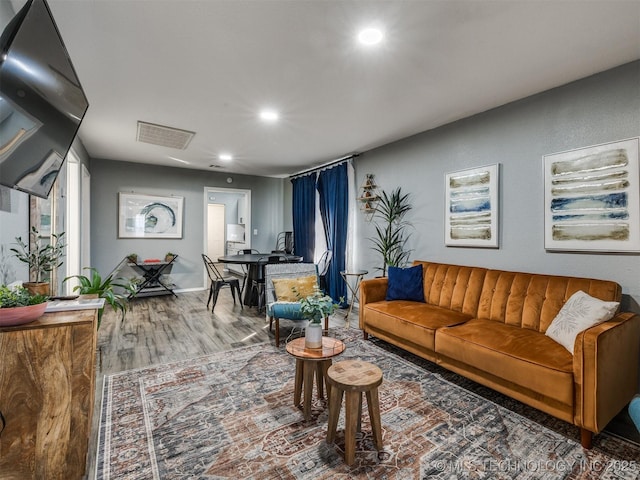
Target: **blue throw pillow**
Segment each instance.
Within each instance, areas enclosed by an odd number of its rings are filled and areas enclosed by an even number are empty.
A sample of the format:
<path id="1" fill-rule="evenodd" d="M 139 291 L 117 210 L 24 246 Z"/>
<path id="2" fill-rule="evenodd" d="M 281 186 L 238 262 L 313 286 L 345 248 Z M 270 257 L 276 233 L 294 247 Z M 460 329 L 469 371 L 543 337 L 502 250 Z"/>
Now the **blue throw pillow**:
<path id="1" fill-rule="evenodd" d="M 388 284 L 386 296 L 386 300 L 410 300 L 424 302 L 423 275 L 422 265 L 421 264 L 408 268 L 388 267 Z"/>

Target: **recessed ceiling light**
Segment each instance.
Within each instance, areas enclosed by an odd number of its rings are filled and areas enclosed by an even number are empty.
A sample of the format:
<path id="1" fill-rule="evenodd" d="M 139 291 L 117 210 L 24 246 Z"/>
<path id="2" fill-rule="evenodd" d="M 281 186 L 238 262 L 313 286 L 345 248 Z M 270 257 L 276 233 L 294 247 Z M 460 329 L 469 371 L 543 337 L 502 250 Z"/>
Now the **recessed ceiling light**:
<path id="1" fill-rule="evenodd" d="M 371 45 L 375 45 L 381 42 L 384 36 L 382 31 L 379 29 L 374 27 L 370 27 L 361 30 L 358 35 L 358 40 L 361 44 L 369 46 Z"/>
<path id="2" fill-rule="evenodd" d="M 260 112 L 260 118 L 265 121 L 270 122 L 274 122 L 278 120 L 279 119 L 279 115 L 277 111 L 269 109 L 265 109 Z"/>
<path id="3" fill-rule="evenodd" d="M 227 162 L 233 160 L 233 156 L 230 154 L 226 153 L 222 153 L 218 156 L 219 160 Z"/>

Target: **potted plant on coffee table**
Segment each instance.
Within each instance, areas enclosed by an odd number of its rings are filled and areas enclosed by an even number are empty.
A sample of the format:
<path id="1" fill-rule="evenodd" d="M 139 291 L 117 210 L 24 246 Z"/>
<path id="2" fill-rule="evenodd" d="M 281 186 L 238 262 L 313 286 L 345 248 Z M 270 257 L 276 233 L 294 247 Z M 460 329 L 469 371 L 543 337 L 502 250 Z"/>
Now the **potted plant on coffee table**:
<path id="1" fill-rule="evenodd" d="M 65 282 L 73 278 L 77 279 L 79 284 L 72 289 L 82 295 L 94 295 L 98 298 L 104 298 L 106 302 L 117 312 L 121 312 L 121 322 L 125 318 L 128 308 L 128 296 L 135 292 L 135 286 L 128 280 L 120 277 L 114 279 L 112 273 L 103 279 L 96 268 L 91 267 L 87 267 L 83 270 L 90 270 L 90 276 L 80 275 L 73 275 L 64 279 Z M 98 328 L 100 325 L 104 308 L 98 309 Z M 124 293 L 116 293 L 115 288 L 122 288 Z"/>
<path id="2" fill-rule="evenodd" d="M 28 323 L 38 318 L 43 315 L 47 305 L 47 296 L 38 294 L 32 294 L 25 288 L 21 286 L 13 286 L 0 285 L 0 326 L 13 326 Z"/>
<path id="3" fill-rule="evenodd" d="M 331 297 L 325 294 L 316 286 L 313 294 L 305 297 L 301 297 L 299 301 L 300 307 L 300 312 L 303 317 L 310 321 L 305 329 L 305 348 L 322 348 L 322 327 L 321 323 L 324 318 L 329 316 L 340 306 L 333 302 Z"/>
<path id="4" fill-rule="evenodd" d="M 65 245 L 63 241 L 64 233 L 56 234 L 51 234 L 51 241 L 45 241 L 46 237 L 42 237 L 36 228 L 32 226 L 29 236 L 29 242 L 22 241 L 22 237 L 16 237 L 16 242 L 17 248 L 10 249 L 15 255 L 18 260 L 28 264 L 30 281 L 23 284 L 28 290 L 34 294 L 50 294 L 50 289 L 48 275 L 55 269 L 59 267 L 63 264 L 62 258 L 64 254 Z"/>

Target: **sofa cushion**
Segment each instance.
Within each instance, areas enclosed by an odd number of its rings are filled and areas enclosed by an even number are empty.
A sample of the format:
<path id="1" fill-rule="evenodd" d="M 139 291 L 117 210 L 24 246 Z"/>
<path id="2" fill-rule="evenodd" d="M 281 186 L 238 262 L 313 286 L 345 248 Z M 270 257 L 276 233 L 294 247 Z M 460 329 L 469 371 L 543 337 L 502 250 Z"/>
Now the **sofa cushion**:
<path id="1" fill-rule="evenodd" d="M 477 310 L 484 279 L 487 270 L 479 267 L 468 267 L 421 261 L 413 261 L 414 265 L 422 264 L 423 268 L 424 284 L 424 294 L 425 302 L 455 311 L 462 312 L 473 317 L 477 317 Z"/>
<path id="2" fill-rule="evenodd" d="M 454 360 L 503 379 L 525 389 L 558 401 L 566 405 L 574 405 L 573 374 L 573 358 L 566 349 L 545 335 L 536 331 L 484 319 L 473 319 L 461 325 L 443 328 L 437 331 L 435 337 L 435 347 L 437 354 Z"/>
<path id="3" fill-rule="evenodd" d="M 614 316 L 619 307 L 619 302 L 606 302 L 595 298 L 582 291 L 578 291 L 571 296 L 551 323 L 546 331 L 546 335 L 565 347 L 572 355 L 574 352 L 574 346 L 576 335 L 590 327 L 608 320 Z"/>
<path id="4" fill-rule="evenodd" d="M 606 301 L 620 301 L 621 295 L 621 288 L 616 282 L 583 278 L 490 270 L 486 273 L 476 317 L 498 321 L 507 324 L 535 330 L 544 333 L 552 321 L 566 302 L 576 291 L 581 290 L 596 298 Z"/>
<path id="5" fill-rule="evenodd" d="M 375 330 L 383 331 L 393 336 L 405 339 L 417 345 L 421 345 L 432 351 L 434 350 L 434 331 L 441 327 L 455 325 L 464 322 L 472 318 L 468 315 L 436 306 L 418 302 L 400 300 L 391 302 L 383 301 L 371 303 L 363 307 L 366 311 L 367 326 L 375 335 Z"/>
<path id="6" fill-rule="evenodd" d="M 386 296 L 386 300 L 390 301 L 395 300 L 408 300 L 424 302 L 423 279 L 423 270 L 422 265 L 417 265 L 407 268 L 401 268 L 392 266 L 388 267 L 388 283 Z"/>
<path id="7" fill-rule="evenodd" d="M 281 318 L 285 318 L 291 320 L 304 320 L 305 318 L 301 311 L 301 306 L 300 302 L 277 301 L 267 304 L 266 313 L 268 317 Z"/>

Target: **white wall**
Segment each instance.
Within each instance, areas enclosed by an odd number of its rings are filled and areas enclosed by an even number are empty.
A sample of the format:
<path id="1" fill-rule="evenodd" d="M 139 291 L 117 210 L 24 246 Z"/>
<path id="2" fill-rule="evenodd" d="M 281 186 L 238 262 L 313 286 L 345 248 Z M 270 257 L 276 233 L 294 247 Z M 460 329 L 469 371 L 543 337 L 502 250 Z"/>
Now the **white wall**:
<path id="1" fill-rule="evenodd" d="M 409 219 L 414 225 L 410 246 L 414 250 L 411 258 L 510 270 L 611 279 L 621 284 L 625 295 L 622 308 L 640 311 L 640 254 L 548 252 L 544 249 L 543 180 L 542 155 L 633 137 L 640 136 L 640 62 L 635 62 L 382 147 L 365 153 L 355 160 L 357 185 L 361 184 L 366 173 L 373 173 L 379 186 L 389 192 L 398 186 L 411 195 L 413 207 Z M 444 246 L 444 175 L 450 172 L 495 163 L 501 163 L 500 249 L 448 247 Z M 359 212 L 357 229 L 362 232 L 356 257 L 356 267 L 369 269 L 371 276 L 380 274 L 373 269 L 380 263 L 366 240 L 374 234 L 372 226 Z"/>

